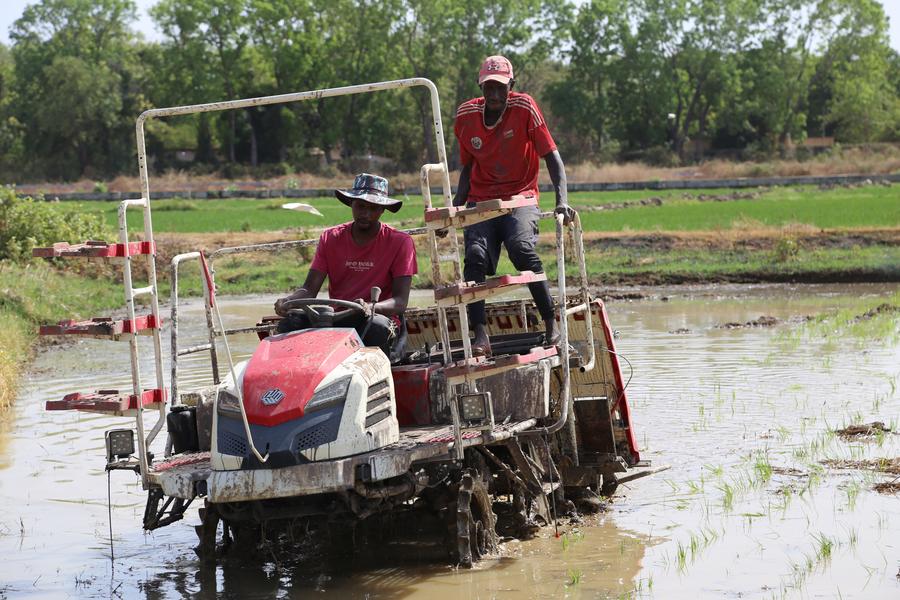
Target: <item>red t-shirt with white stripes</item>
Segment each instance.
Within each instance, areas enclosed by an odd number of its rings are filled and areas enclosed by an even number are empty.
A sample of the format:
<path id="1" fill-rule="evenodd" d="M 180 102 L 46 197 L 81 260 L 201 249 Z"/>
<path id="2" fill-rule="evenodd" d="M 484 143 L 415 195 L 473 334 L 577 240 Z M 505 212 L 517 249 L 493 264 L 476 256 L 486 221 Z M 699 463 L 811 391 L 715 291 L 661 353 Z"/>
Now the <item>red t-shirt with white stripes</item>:
<path id="1" fill-rule="evenodd" d="M 454 132 L 459 144 L 462 165 L 471 165 L 469 201 L 477 201 L 499 198 L 507 198 L 514 195 L 538 196 L 538 177 L 540 158 L 557 148 L 552 138 L 542 114 L 532 97 L 523 93 L 509 92 L 505 111 L 494 125 L 487 127 L 484 123 L 484 98 L 476 98 L 459 105 L 454 126 Z"/>

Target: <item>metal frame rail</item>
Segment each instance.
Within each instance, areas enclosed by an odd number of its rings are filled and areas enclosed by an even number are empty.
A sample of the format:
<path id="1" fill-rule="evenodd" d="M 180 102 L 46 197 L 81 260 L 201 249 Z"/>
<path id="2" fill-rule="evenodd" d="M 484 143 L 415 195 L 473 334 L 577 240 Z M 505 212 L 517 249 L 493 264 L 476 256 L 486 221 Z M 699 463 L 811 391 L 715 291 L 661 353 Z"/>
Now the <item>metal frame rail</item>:
<path id="1" fill-rule="evenodd" d="M 449 206 L 451 190 L 438 91 L 434 83 L 425 78 L 411 78 L 389 81 L 270 96 L 147 110 L 138 117 L 135 127 L 137 151 L 142 193 L 140 204 L 144 207 L 145 234 L 148 241 L 152 241 L 152 231 L 150 205 L 150 188 L 144 127 L 146 121 L 153 118 L 224 111 L 257 106 L 279 104 L 403 88 L 424 87 L 429 91 L 433 116 L 434 135 L 442 174 L 441 183 L 445 200 Z M 160 417 L 149 438 L 145 440 L 143 422 L 143 406 L 139 405 L 136 418 L 139 438 L 139 458 L 143 485 L 146 490 L 148 465 L 147 456 L 149 443 L 160 429 L 165 419 L 164 404 L 160 408 Z M 130 281 L 126 282 L 129 290 L 128 300 L 129 316 L 133 318 L 133 296 L 137 293 L 153 293 L 153 314 L 158 315 L 155 268 L 151 265 L 151 285 L 145 289 L 131 291 Z M 132 365 L 135 376 L 136 393 L 140 399 L 139 367 L 135 356 L 136 342 L 132 341 Z M 173 391 L 177 394 L 177 341 L 173 341 Z M 468 323 L 463 306 L 460 310 L 460 319 L 464 339 L 468 340 Z M 214 334 L 210 333 L 209 343 L 214 369 L 217 375 Z M 157 372 L 162 390 L 162 364 L 158 359 Z M 157 331 L 155 338 L 158 358 L 161 349 Z M 207 302 L 208 325 L 213 323 Z M 471 357 L 471 350 L 466 342 L 466 356 Z M 173 303 L 174 314 L 177 320 L 177 306 Z M 173 395 L 172 402 L 178 404 L 179 398 Z M 172 268 L 177 277 L 177 263 Z M 443 308 L 441 313 L 446 323 L 446 318 Z M 249 424 L 243 423 L 249 434 Z M 445 351 L 449 357 L 449 344 Z"/>
<path id="2" fill-rule="evenodd" d="M 445 206 L 452 206 L 451 189 L 437 87 L 425 78 L 407 79 L 256 98 L 150 110 L 142 114 L 137 121 L 138 156 L 146 213 L 145 223 L 149 225 L 149 184 L 143 128 L 144 122 L 150 118 L 218 111 L 420 86 L 426 87 L 430 91 L 435 139 L 440 163 L 424 165 L 421 170 L 422 191 L 426 209 L 432 208 L 431 175 L 438 176 Z M 566 230 L 560 215 L 556 215 L 557 261 L 563 374 L 559 419 L 552 425 L 522 432 L 518 435 L 543 435 L 555 433 L 568 422 L 568 435 L 575 448 L 575 431 L 573 399 L 569 389 L 569 373 L 570 357 L 568 338 L 567 317 L 578 312 L 585 312 L 588 337 L 589 360 L 581 364 L 581 371 L 591 370 L 596 362 L 580 218 L 577 214 L 569 226 L 574 240 L 573 248 L 580 275 L 582 304 L 566 309 L 565 236 Z M 204 288 L 205 309 L 210 342 L 183 349 L 178 348 L 178 268 L 182 261 L 203 258 L 198 251 L 179 255 L 172 259 L 172 341 L 171 400 L 173 404 L 181 403 L 178 391 L 178 358 L 187 354 L 209 350 L 214 383 L 220 383 L 216 345 L 216 337 L 255 330 L 254 328 L 216 329 L 211 310 L 215 270 L 212 263 L 221 256 L 247 252 L 271 252 L 314 245 L 318 240 L 311 239 L 223 248 L 210 253 L 208 279 Z M 428 234 L 431 258 L 433 286 L 438 287 L 445 281 L 440 268 L 441 262 L 451 261 L 454 281 L 459 282 L 463 279 L 460 266 L 457 227 L 449 228 L 450 255 L 440 256 L 437 235 L 433 229 L 421 228 L 406 231 L 412 235 Z M 472 358 L 468 318 L 465 303 L 457 304 L 464 360 Z M 451 364 L 452 358 L 446 307 L 438 305 L 437 310 L 446 365 Z M 452 401 L 451 408 L 457 458 L 463 458 L 462 427 L 456 404 Z M 460 385 L 465 393 L 476 391 L 475 377 Z M 456 386 L 448 381 L 447 397 L 456 397 Z M 142 470 L 146 471 L 146 458 L 142 456 Z M 540 216 L 546 218 L 554 213 L 545 213 Z"/>
<path id="3" fill-rule="evenodd" d="M 140 200 L 135 199 L 122 201 L 118 208 L 118 220 L 119 238 L 124 250 L 123 281 L 125 292 L 127 318 L 133 323 L 135 322 L 135 298 L 144 295 L 151 295 L 151 312 L 157 324 L 152 331 L 154 358 L 154 367 L 157 383 L 156 388 L 162 391 L 165 387 L 163 372 L 161 334 L 156 267 L 154 258 L 156 253 L 151 220 L 149 195 L 145 194 Z M 148 449 L 165 422 L 165 406 L 164 395 L 158 407 L 158 420 L 149 433 L 145 433 L 145 426 L 143 416 L 144 406 L 143 397 L 144 387 L 141 375 L 138 335 L 129 336 L 129 344 L 133 393 L 136 400 L 135 418 L 138 442 L 138 458 L 143 489 L 147 489 Z M 132 256 L 128 237 L 127 220 L 127 211 L 129 207 L 143 207 L 144 240 L 153 251 L 147 254 L 149 285 L 141 288 L 134 288 L 132 274 Z"/>

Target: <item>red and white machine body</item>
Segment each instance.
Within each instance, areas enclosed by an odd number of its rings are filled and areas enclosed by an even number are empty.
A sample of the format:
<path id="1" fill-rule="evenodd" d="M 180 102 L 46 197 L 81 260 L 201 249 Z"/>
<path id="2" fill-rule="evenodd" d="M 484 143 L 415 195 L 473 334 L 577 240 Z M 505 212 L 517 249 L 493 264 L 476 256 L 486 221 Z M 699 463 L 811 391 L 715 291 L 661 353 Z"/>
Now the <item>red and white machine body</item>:
<path id="1" fill-rule="evenodd" d="M 264 338 L 251 358 L 235 367 L 235 378 L 230 375 L 217 388 L 211 445 L 211 462 L 214 471 L 282 467 L 334 459 L 365 453 L 398 441 L 399 432 L 389 360 L 379 348 L 365 348 L 355 330 L 344 328 L 305 329 Z M 267 456 L 265 462 L 259 461 L 251 451 L 239 406 L 241 398 L 253 442 L 260 453 Z"/>

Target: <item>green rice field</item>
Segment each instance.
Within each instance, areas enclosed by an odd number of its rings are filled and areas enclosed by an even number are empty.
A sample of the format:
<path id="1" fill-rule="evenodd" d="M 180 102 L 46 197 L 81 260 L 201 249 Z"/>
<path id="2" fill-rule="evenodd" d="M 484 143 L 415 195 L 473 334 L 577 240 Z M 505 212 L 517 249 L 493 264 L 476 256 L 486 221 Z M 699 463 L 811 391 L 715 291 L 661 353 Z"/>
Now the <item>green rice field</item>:
<path id="1" fill-rule="evenodd" d="M 688 231 L 719 230 L 740 227 L 779 227 L 792 224 L 805 224 L 819 228 L 891 227 L 900 225 L 900 192 L 896 187 L 874 186 L 820 190 L 814 187 L 771 188 L 762 190 L 747 190 L 741 195 L 754 191 L 758 197 L 724 201 L 700 201 L 697 193 L 682 190 L 572 193 L 569 198 L 570 205 L 580 209 L 584 231 L 624 232 L 633 231 Z M 349 220 L 349 209 L 333 198 L 303 199 L 323 213 L 323 217 L 280 209 L 281 205 L 293 199 L 266 199 L 158 200 L 153 203 L 154 231 L 159 232 L 194 233 L 232 231 L 270 231 L 294 228 L 313 229 L 328 226 Z M 404 207 L 396 214 L 386 212 L 382 220 L 396 226 L 413 227 L 422 224 L 423 201 L 420 196 L 406 197 Z M 61 202 L 62 210 L 101 212 L 112 226 L 116 225 L 117 202 Z M 135 232 L 142 229 L 139 213 L 133 212 L 128 227 Z M 734 190 L 704 190 L 701 195 L 728 197 Z M 597 210 L 600 206 L 621 203 L 636 204 L 613 210 Z M 544 193 L 541 204 L 548 211 L 553 205 L 552 196 Z M 660 198 L 662 205 L 640 205 L 640 200 Z M 552 222 L 542 222 L 542 231 L 552 231 Z"/>

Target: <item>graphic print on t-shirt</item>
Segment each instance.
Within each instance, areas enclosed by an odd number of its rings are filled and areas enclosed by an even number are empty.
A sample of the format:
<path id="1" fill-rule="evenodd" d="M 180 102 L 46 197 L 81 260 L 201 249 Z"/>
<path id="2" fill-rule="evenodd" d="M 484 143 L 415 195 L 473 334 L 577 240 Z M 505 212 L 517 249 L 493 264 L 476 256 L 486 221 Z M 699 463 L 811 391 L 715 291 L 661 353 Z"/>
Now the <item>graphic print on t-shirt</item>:
<path id="1" fill-rule="evenodd" d="M 360 273 L 365 272 L 371 270 L 374 266 L 374 261 L 354 260 L 347 260 L 345 263 L 345 268 L 349 271 Z"/>

